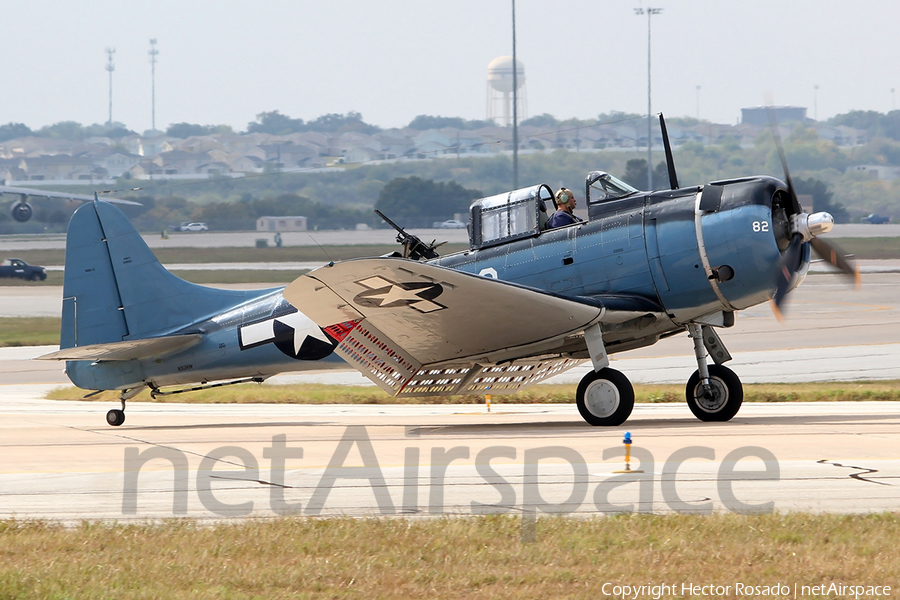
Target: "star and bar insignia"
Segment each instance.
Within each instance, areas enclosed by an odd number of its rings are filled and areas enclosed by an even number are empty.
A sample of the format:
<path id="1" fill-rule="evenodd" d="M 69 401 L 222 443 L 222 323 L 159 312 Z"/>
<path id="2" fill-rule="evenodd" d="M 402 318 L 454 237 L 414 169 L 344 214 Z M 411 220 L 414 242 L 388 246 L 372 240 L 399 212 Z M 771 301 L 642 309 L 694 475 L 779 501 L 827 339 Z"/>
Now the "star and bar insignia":
<path id="1" fill-rule="evenodd" d="M 406 282 L 396 283 L 379 276 L 375 276 L 355 282 L 366 289 L 354 298 L 354 302 L 362 306 L 377 308 L 393 308 L 407 306 L 423 313 L 431 313 L 447 307 L 433 300 L 443 293 L 442 284 L 429 282 Z"/>

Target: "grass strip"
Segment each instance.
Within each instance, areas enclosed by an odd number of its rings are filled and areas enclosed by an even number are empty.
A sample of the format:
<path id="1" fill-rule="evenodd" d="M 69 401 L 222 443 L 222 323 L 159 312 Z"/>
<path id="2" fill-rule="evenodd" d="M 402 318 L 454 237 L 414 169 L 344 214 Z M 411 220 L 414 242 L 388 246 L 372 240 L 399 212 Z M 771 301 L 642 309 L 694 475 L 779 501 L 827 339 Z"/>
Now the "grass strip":
<path id="1" fill-rule="evenodd" d="M 895 259 L 900 258 L 900 237 L 879 237 L 875 238 L 837 238 L 833 240 L 841 249 L 848 253 L 853 255 L 857 259 Z"/>
<path id="2" fill-rule="evenodd" d="M 350 386 L 317 384 L 277 385 L 238 384 L 238 385 L 160 397 L 152 399 L 146 389 L 131 401 L 168 403 L 239 404 L 249 403 L 281 404 L 485 404 L 484 395 L 410 398 L 394 398 L 375 386 Z M 744 384 L 744 402 L 900 401 L 900 380 L 891 381 L 764 384 Z M 492 402 L 498 404 L 575 403 L 576 385 L 537 385 L 517 393 L 492 396 Z M 634 385 L 636 403 L 667 403 L 684 401 L 684 386 L 676 384 L 652 385 Z M 74 387 L 60 387 L 49 392 L 46 398 L 57 400 L 81 400 L 87 391 Z M 105 391 L 88 399 L 93 401 L 112 402 L 118 400 L 118 391 Z"/>
<path id="3" fill-rule="evenodd" d="M 725 597 L 759 597 L 736 593 L 736 583 L 753 586 L 788 585 L 793 596 L 793 586 L 804 586 L 830 584 L 891 586 L 893 594 L 900 579 L 900 515 L 887 513 L 864 515 L 816 515 L 793 513 L 752 516 L 629 515 L 589 518 L 548 517 L 537 520 L 535 543 L 522 543 L 520 518 L 505 516 L 421 519 L 317 519 L 285 518 L 205 525 L 184 519 L 151 524 L 86 523 L 72 528 L 41 522 L 0 521 L 0 598 L 190 599 L 313 598 L 601 598 L 604 584 L 675 585 L 677 590 L 657 597 L 692 597 L 682 593 L 682 584 L 731 586 Z"/>
<path id="4" fill-rule="evenodd" d="M 60 332 L 60 317 L 0 317 L 0 347 L 34 346 L 39 345 L 54 345 L 59 344 Z"/>

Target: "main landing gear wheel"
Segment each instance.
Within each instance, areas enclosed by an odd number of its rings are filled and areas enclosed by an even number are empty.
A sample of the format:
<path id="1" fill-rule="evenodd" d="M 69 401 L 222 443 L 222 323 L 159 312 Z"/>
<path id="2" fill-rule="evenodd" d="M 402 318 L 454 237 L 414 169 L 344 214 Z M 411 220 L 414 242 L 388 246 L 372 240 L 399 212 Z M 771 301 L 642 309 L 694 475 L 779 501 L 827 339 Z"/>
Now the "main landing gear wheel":
<path id="1" fill-rule="evenodd" d="M 691 412 L 699 419 L 703 421 L 716 421 L 721 422 L 730 420 L 736 415 L 741 406 L 743 398 L 742 385 L 737 375 L 726 367 L 720 365 L 712 364 L 708 366 L 710 379 L 710 388 L 709 393 L 705 392 L 698 369 L 687 382 L 686 391 L 686 399 Z"/>
<path id="2" fill-rule="evenodd" d="M 581 380 L 576 393 L 576 402 L 581 415 L 588 424 L 595 426 L 618 426 L 625 422 L 632 412 L 634 403 L 634 393 L 632 385 L 625 375 L 618 371 L 610 368 L 604 368 L 597 372 L 591 371 Z"/>
<path id="3" fill-rule="evenodd" d="M 118 426 L 122 425 L 125 421 L 125 414 L 124 410 L 118 409 L 112 409 L 108 411 L 106 417 L 107 423 L 112 426 Z"/>

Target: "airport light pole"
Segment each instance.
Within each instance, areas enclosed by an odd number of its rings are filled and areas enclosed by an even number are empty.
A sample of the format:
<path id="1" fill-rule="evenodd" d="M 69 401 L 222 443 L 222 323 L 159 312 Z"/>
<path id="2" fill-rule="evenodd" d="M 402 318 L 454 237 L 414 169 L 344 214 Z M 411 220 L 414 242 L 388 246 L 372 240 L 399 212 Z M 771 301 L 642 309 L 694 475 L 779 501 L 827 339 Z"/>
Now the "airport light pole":
<path id="1" fill-rule="evenodd" d="M 155 122 L 155 65 L 157 60 L 156 58 L 159 52 L 156 49 L 157 40 L 154 38 L 150 40 L 150 49 L 147 54 L 150 56 L 151 68 L 151 128 L 154 132 L 156 131 Z"/>
<path id="2" fill-rule="evenodd" d="M 661 13 L 663 8 L 634 8 L 635 14 L 640 15 L 647 14 L 648 22 L 648 55 L 647 59 L 648 69 L 648 90 L 647 94 L 648 98 L 647 121 L 648 126 L 647 145 L 647 161 L 648 183 L 648 191 L 652 191 L 653 186 L 652 147 L 652 126 L 651 103 L 651 19 L 652 15 Z"/>
<path id="3" fill-rule="evenodd" d="M 108 62 L 105 68 L 109 74 L 109 112 L 107 124 L 111 126 L 112 122 L 112 74 L 115 68 L 113 60 L 113 55 L 116 51 L 115 48 L 106 48 L 105 52 L 108 54 Z"/>

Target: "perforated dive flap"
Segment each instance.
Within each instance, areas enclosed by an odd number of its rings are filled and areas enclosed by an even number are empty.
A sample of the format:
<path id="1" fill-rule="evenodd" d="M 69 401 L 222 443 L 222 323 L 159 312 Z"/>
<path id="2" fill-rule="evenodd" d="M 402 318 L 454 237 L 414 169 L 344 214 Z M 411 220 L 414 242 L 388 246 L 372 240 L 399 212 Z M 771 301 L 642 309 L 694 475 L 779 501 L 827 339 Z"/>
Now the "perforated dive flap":
<path id="1" fill-rule="evenodd" d="M 521 359 L 501 365 L 464 364 L 420 369 L 402 389 L 398 397 L 439 396 L 477 394 L 509 394 L 565 371 L 583 361 L 567 358 L 543 358 Z"/>
<path id="2" fill-rule="evenodd" d="M 421 368 L 421 363 L 416 361 L 385 335 L 365 320 L 360 320 L 346 335 L 336 349 L 336 353 L 391 395 L 397 395 L 407 383 Z"/>
<path id="3" fill-rule="evenodd" d="M 358 321 L 343 338 L 335 351 L 343 358 L 389 394 L 400 397 L 443 396 L 462 394 L 498 394 L 511 393 L 562 372 L 580 363 L 579 360 L 558 357 L 521 359 L 500 365 L 486 365 L 471 363 L 432 365 L 422 365 L 366 320 Z"/>

